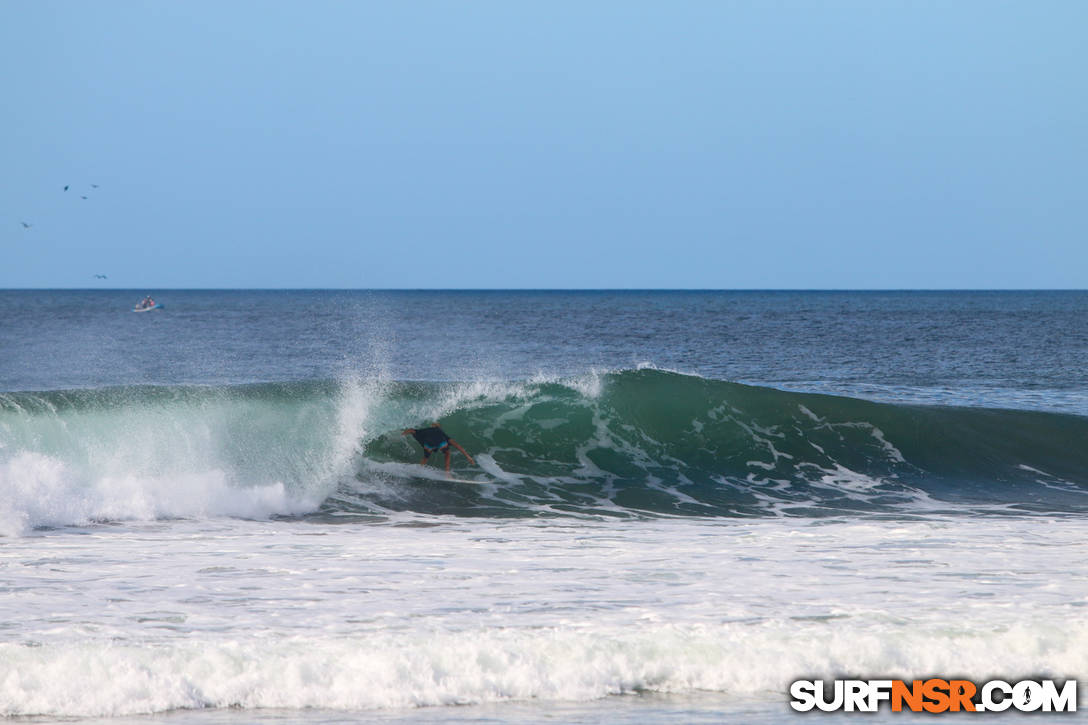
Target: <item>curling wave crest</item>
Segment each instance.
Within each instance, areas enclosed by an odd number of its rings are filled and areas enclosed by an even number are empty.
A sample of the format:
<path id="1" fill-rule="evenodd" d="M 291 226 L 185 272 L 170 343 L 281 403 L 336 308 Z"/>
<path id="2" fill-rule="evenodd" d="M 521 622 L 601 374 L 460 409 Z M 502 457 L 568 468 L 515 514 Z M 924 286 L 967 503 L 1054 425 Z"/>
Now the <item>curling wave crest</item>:
<path id="1" fill-rule="evenodd" d="M 183 517 L 352 516 L 406 512 L 460 516 L 811 516 L 896 512 L 1084 512 L 1088 506 L 1088 418 L 1043 412 L 877 403 L 838 396 L 787 392 L 652 369 L 599 373 L 576 379 L 543 379 L 518 382 L 427 383 L 387 381 L 302 383 L 215 387 L 141 387 L 0 395 L 0 533 L 17 534 L 32 528 L 113 520 Z M 479 481 L 477 486 L 445 482 L 438 469 L 417 467 L 418 451 L 399 429 L 437 420 L 479 460 L 477 468 L 454 456 L 456 477 Z"/>

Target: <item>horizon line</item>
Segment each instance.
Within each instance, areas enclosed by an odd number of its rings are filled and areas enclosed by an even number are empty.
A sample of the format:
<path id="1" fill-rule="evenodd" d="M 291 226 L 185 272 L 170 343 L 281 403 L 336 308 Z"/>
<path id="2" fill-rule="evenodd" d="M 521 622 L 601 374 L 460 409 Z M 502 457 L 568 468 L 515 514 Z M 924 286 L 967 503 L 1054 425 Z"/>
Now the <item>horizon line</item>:
<path id="1" fill-rule="evenodd" d="M 185 292 L 192 291 L 215 292 L 444 292 L 1086 292 L 1088 288 L 1042 287 L 909 287 L 814 287 L 808 288 L 740 287 L 736 288 L 682 287 L 468 287 L 461 288 L 421 287 L 383 287 L 377 288 L 355 287 L 165 287 L 141 286 L 137 287 L 0 287 L 0 292 L 47 291 L 118 292 L 156 290 L 163 292 Z"/>

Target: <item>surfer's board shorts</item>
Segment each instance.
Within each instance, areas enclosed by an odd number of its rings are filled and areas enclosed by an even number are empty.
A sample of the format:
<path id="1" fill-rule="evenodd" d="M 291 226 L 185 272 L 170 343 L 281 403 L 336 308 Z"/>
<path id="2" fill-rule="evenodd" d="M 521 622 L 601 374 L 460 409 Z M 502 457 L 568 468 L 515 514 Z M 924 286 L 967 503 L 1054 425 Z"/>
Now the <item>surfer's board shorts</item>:
<path id="1" fill-rule="evenodd" d="M 423 454 L 424 458 L 429 458 L 431 454 L 440 451 L 448 451 L 449 447 L 449 442 L 443 442 L 439 447 L 435 448 L 429 448 L 425 446 L 423 448 Z"/>
<path id="2" fill-rule="evenodd" d="M 450 437 L 440 428 L 432 426 L 428 428 L 415 430 L 411 435 L 419 442 L 423 449 L 423 454 L 425 459 L 437 451 L 448 451 Z"/>

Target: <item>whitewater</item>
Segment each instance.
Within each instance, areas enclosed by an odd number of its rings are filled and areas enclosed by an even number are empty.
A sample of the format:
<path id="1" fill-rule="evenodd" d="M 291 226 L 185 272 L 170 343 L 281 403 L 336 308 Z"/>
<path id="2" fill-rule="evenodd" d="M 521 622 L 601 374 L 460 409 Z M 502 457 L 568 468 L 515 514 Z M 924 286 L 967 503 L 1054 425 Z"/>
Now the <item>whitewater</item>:
<path id="1" fill-rule="evenodd" d="M 124 293 L 3 292 L 0 303 L 0 713 L 11 718 L 171 722 L 788 722 L 787 692 L 793 679 L 848 677 L 1080 678 L 1088 677 L 1088 421 L 1083 293 L 762 293 L 303 293 L 175 292 L 162 312 L 128 316 Z M 437 421 L 476 457 L 477 467 L 454 456 L 455 483 L 417 465 L 419 449 L 400 429 Z M 438 338 L 451 360 L 434 354 L 435 331 L 419 307 L 437 302 L 454 312 Z M 643 321 L 638 335 L 615 321 Z M 876 720 L 919 719 L 884 711 Z"/>
<path id="2" fill-rule="evenodd" d="M 952 672 L 978 679 L 1036 674 L 1075 675 L 1088 667 L 1088 629 L 1080 613 L 1085 601 L 1068 601 L 1061 589 L 1088 576 L 1082 527 L 1066 521 L 999 520 L 966 537 L 954 522 L 670 521 L 585 522 L 537 521 L 470 522 L 415 517 L 362 527 L 312 523 L 301 526 L 266 521 L 166 522 L 106 527 L 6 541 L 2 619 L 20 624 L 0 646 L 5 715 L 109 716 L 207 708 L 372 710 L 532 701 L 591 702 L 614 695 L 719 693 L 718 710 L 763 703 L 767 719 L 785 715 L 782 695 L 792 677 L 848 673 L 897 676 Z M 1048 577 L 1055 549 L 1070 563 L 1061 587 Z"/>

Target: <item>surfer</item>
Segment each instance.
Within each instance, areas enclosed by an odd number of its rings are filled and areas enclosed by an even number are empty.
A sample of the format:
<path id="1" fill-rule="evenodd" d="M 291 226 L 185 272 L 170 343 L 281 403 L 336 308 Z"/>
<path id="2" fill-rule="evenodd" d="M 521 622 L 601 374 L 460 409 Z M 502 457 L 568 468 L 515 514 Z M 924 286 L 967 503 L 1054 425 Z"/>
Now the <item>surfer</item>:
<path id="1" fill-rule="evenodd" d="M 461 445 L 447 435 L 436 422 L 430 427 L 420 429 L 408 428 L 403 430 L 402 435 L 412 435 L 423 448 L 423 457 L 420 464 L 425 466 L 431 454 L 437 451 L 443 451 L 445 458 L 445 469 L 448 473 L 450 469 L 450 446 L 457 448 L 468 460 L 470 464 L 475 465 L 475 461 Z"/>

